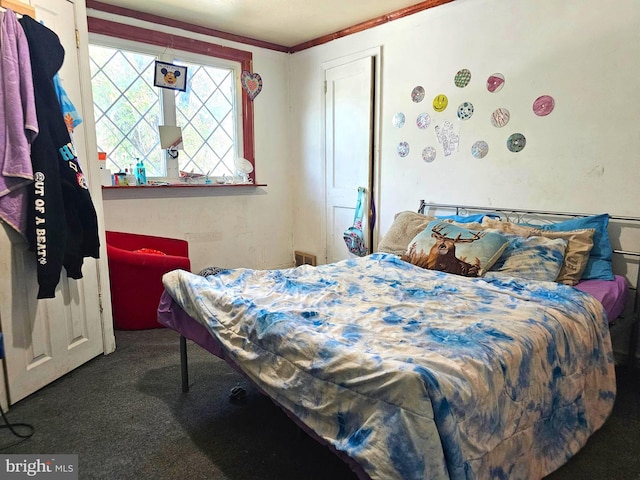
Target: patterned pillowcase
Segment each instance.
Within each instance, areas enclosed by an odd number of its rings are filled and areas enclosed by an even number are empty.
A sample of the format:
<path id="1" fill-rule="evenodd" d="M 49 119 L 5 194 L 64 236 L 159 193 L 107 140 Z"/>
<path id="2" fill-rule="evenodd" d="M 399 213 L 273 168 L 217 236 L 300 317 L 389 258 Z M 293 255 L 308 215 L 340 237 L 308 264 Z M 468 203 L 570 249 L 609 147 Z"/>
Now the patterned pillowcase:
<path id="1" fill-rule="evenodd" d="M 442 271 L 455 274 L 472 277 L 482 276 L 498 259 L 509 243 L 507 239 L 503 234 L 495 232 L 471 230 L 450 223 L 439 221 L 431 221 L 422 232 L 418 233 L 410 243 L 406 253 L 400 258 L 403 260 L 423 268 Z"/>
<path id="2" fill-rule="evenodd" d="M 601 214 L 584 217 L 580 217 L 556 223 L 540 226 L 539 228 L 546 231 L 567 231 L 588 228 L 592 228 L 595 230 L 593 238 L 593 246 L 589 253 L 589 258 L 586 266 L 581 276 L 581 279 L 592 279 L 613 280 L 614 276 L 612 268 L 612 259 L 613 253 L 608 234 L 609 214 Z"/>
<path id="3" fill-rule="evenodd" d="M 593 244 L 594 229 L 584 229 L 560 232 L 547 231 L 536 228 L 528 227 L 510 222 L 490 219 L 485 217 L 482 223 L 483 227 L 493 230 L 495 229 L 503 233 L 510 233 L 524 237 L 541 236 L 554 239 L 561 238 L 566 239 L 568 243 L 565 253 L 564 262 L 556 281 L 557 283 L 561 283 L 573 286 L 579 282 L 589 259 L 589 254 L 592 248 Z"/>
<path id="4" fill-rule="evenodd" d="M 514 235 L 507 235 L 509 242 L 507 247 L 496 263 L 491 267 L 491 271 L 487 272 L 486 277 L 490 277 L 503 274 L 524 279 L 542 281 L 555 281 L 563 265 L 565 253 L 568 244 L 568 240 L 561 238 L 553 239 L 540 236 L 522 237 Z"/>

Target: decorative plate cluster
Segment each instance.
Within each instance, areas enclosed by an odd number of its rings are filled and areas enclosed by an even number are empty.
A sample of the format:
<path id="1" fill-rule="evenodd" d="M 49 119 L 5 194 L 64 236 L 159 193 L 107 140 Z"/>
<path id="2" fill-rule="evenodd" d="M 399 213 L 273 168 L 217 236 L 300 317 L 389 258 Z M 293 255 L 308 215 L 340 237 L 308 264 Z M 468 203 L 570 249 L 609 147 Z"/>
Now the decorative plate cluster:
<path id="1" fill-rule="evenodd" d="M 438 115 L 446 110 L 449 104 L 449 97 L 444 93 L 438 93 L 433 97 L 432 106 L 435 116 L 423 111 L 416 117 L 415 124 L 419 130 L 426 130 L 433 122 L 437 140 L 442 146 L 445 156 L 449 155 L 458 149 L 459 136 L 454 125 L 447 121 L 438 121 Z M 532 110 L 535 115 L 541 117 L 548 115 L 552 112 L 555 106 L 555 99 L 549 95 L 541 95 L 532 103 Z M 512 118 L 508 109 L 504 107 L 497 107 L 490 115 L 489 119 L 492 126 L 496 128 L 504 128 Z M 516 153 L 522 151 L 526 145 L 526 138 L 523 133 L 515 132 L 507 137 L 506 146 L 509 151 Z M 489 93 L 499 93 L 506 84 L 505 76 L 500 73 L 493 73 L 486 79 L 486 88 Z M 461 121 L 469 121 L 476 111 L 472 101 L 463 101 L 457 108 L 457 118 Z M 470 84 L 472 77 L 471 71 L 465 68 L 458 71 L 454 76 L 454 85 L 458 88 L 465 88 Z M 489 152 L 489 144 L 483 140 L 478 140 L 471 146 L 471 155 L 478 159 L 484 158 Z M 426 89 L 419 84 L 411 92 L 411 99 L 413 103 L 420 103 L 426 98 Z M 437 151 L 435 147 L 430 145 L 422 149 L 422 157 L 425 162 L 430 163 L 436 159 Z M 393 115 L 393 126 L 397 128 L 403 128 L 406 122 L 405 113 L 398 112 Z M 400 157 L 409 156 L 410 144 L 404 140 L 397 144 L 397 152 Z"/>

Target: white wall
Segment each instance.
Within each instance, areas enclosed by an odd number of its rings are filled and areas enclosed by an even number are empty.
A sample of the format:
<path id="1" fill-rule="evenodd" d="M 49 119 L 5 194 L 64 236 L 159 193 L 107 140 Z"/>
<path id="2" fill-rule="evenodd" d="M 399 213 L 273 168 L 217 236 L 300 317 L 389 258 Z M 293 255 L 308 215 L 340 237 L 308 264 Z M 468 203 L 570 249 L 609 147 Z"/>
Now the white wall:
<path id="1" fill-rule="evenodd" d="M 252 52 L 253 56 L 253 71 L 259 73 L 263 80 L 263 89 L 254 101 L 255 149 L 257 183 L 268 185 L 263 187 L 152 189 L 103 190 L 105 229 L 181 238 L 189 241 L 190 257 L 194 273 L 207 266 L 262 268 L 274 268 L 293 265 L 292 239 L 292 191 L 289 179 L 290 164 L 289 137 L 288 55 L 286 54 L 182 31 L 162 26 L 163 31 Z M 148 23 L 101 14 L 100 17 L 150 28 Z"/>
<path id="2" fill-rule="evenodd" d="M 291 59 L 292 149 L 292 181 L 295 191 L 293 247 L 324 257 L 323 218 L 324 181 L 323 126 L 324 116 L 323 63 L 379 46 L 382 50 L 378 190 L 378 237 L 388 229 L 396 212 L 416 209 L 420 199 L 442 203 L 620 215 L 640 217 L 640 82 L 640 3 L 636 0 L 605 2 L 598 0 L 458 0 L 447 4 L 294 54 Z M 434 126 L 446 120 L 451 121 L 460 135 L 459 151 L 446 158 L 435 136 Z M 555 97 L 555 110 L 544 118 L 532 114 L 532 102 L 543 93 Z M 490 113 L 499 106 L 510 109 L 511 122 L 500 130 L 490 125 Z M 519 153 L 508 152 L 505 139 L 516 131 L 527 137 L 527 146 Z M 489 93 L 484 85 L 489 75 L 498 72 L 506 77 L 505 87 L 498 93 Z M 457 105 L 468 100 L 475 105 L 474 117 L 464 122 L 456 118 Z M 475 159 L 469 151 L 476 140 L 485 140 L 490 146 L 489 154 L 482 160 Z M 456 71 L 467 67 L 473 76 L 467 88 L 457 88 L 453 82 Z M 442 113 L 433 112 L 432 99 L 441 92 L 449 96 L 449 107 Z M 420 130 L 414 125 L 417 114 L 428 111 L 433 121 L 428 130 Z M 435 146 L 438 156 L 433 163 L 424 163 L 420 154 L 426 145 Z M 426 89 L 425 101 L 413 104 L 410 91 L 420 84 Z M 395 150 L 399 141 L 408 141 L 412 149 L 410 155 L 401 159 Z M 408 123 L 400 130 L 392 125 L 393 114 L 404 111 Z M 625 352 L 628 333 L 618 328 L 617 351 Z"/>
<path id="3" fill-rule="evenodd" d="M 614 3 L 591 0 L 520 0 L 459 0 L 292 55 L 291 92 L 295 128 L 291 143 L 296 204 L 295 209 L 294 246 L 323 256 L 323 241 L 318 220 L 323 214 L 323 118 L 322 63 L 376 46 L 382 46 L 382 69 L 381 156 L 378 227 L 384 234 L 397 210 L 416 209 L 420 198 L 435 202 L 594 213 L 640 216 L 640 166 L 636 155 L 640 148 L 640 91 L 637 80 L 640 76 L 640 4 L 635 0 L 619 0 Z M 446 158 L 434 134 L 434 125 L 449 119 L 460 134 L 459 152 Z M 530 105 L 542 93 L 555 97 L 556 109 L 546 117 L 535 116 Z M 508 107 L 512 121 L 500 130 L 489 123 L 489 114 L 497 107 Z M 506 138 L 516 131 L 527 136 L 526 148 L 517 154 L 506 150 Z M 506 85 L 499 93 L 489 93 L 484 85 L 488 76 L 498 71 L 506 76 Z M 464 123 L 456 118 L 456 106 L 467 100 L 475 104 L 475 115 Z M 476 140 L 486 140 L 491 147 L 488 156 L 478 161 L 469 152 Z M 453 85 L 454 73 L 465 67 L 473 73 L 470 85 L 462 89 Z M 434 112 L 430 103 L 438 92 L 449 95 L 449 108 L 440 114 Z M 415 127 L 415 116 L 424 110 L 432 116 L 432 125 L 424 132 Z M 421 150 L 429 144 L 437 148 L 439 157 L 430 165 L 421 159 Z M 425 100 L 418 104 L 411 102 L 411 90 L 421 84 L 426 90 Z M 409 156 L 401 159 L 395 151 L 398 143 L 405 139 L 413 147 Z M 400 130 L 392 126 L 392 117 L 399 110 L 407 115 L 407 125 Z"/>

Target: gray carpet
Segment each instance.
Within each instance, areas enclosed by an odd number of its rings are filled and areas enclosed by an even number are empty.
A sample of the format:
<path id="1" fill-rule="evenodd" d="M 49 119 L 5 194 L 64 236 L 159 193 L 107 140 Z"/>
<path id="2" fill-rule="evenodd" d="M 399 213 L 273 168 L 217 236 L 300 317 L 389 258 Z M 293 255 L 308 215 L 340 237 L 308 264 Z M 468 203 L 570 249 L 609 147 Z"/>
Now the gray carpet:
<path id="1" fill-rule="evenodd" d="M 330 451 L 301 432 L 277 406 L 250 386 L 242 377 L 223 362 L 189 342 L 189 357 L 191 389 L 187 394 L 181 392 L 178 341 L 177 333 L 167 329 L 143 331 L 116 332 L 117 349 L 115 353 L 95 359 L 13 406 L 7 416 L 11 422 L 25 422 L 34 426 L 35 432 L 31 438 L 21 441 L 5 429 L 0 430 L 0 453 L 79 454 L 79 479 L 126 479 L 295 480 L 353 480 L 356 476 Z M 640 480 L 640 371 L 618 368 L 619 391 L 614 412 L 602 429 L 594 434 L 585 448 L 558 471 L 549 476 L 547 480 L 598 479 Z M 245 402 L 233 403 L 228 395 L 235 385 L 243 386 L 249 392 Z"/>

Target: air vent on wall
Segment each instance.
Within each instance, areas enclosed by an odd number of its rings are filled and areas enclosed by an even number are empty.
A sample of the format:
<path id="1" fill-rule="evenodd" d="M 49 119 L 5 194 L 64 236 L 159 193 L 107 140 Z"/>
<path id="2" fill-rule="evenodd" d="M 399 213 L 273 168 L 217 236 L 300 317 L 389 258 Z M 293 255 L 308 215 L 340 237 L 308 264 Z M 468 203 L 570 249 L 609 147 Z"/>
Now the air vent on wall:
<path id="1" fill-rule="evenodd" d="M 311 254 L 299 251 L 294 251 L 295 262 L 295 266 L 308 265 L 316 266 L 316 256 Z"/>

